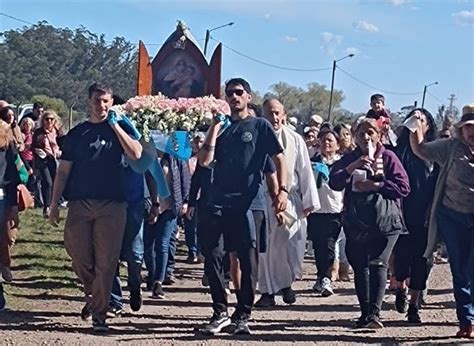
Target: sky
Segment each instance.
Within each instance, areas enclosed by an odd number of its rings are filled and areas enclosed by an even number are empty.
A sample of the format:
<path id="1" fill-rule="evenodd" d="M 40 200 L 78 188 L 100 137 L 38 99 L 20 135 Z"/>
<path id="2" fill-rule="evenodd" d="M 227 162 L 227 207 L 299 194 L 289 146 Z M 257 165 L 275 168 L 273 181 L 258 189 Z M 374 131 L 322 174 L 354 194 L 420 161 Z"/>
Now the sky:
<path id="1" fill-rule="evenodd" d="M 77 28 L 82 25 L 94 33 L 103 33 L 108 41 L 119 35 L 134 43 L 144 41 L 150 55 L 155 56 L 160 46 L 175 29 L 177 20 L 182 20 L 187 24 L 195 38 L 203 45 L 206 30 L 234 21 L 234 25 L 212 31 L 208 51 L 208 59 L 218 42 L 224 43 L 222 81 L 237 76 L 246 78 L 254 89 L 263 94 L 268 91 L 270 86 L 281 81 L 304 88 L 308 83 L 315 82 L 330 87 L 333 61 L 354 53 L 354 57 L 338 61 L 335 76 L 335 89 L 343 91 L 345 98 L 341 106 L 355 113 L 368 111 L 370 95 L 377 92 L 384 94 L 387 106 L 394 112 L 417 101 L 421 105 L 424 86 L 439 82 L 427 88 L 425 107 L 435 114 L 439 105 L 449 104 L 448 97 L 455 95 L 454 105 L 461 109 L 466 103 L 474 103 L 474 0 L 212 0 L 38 0 L 0 0 L 0 31 L 22 28 L 26 24 L 5 15 L 33 23 L 44 20 L 57 27 Z M 245 58 L 242 54 L 264 63 Z M 271 67 L 266 64 L 282 67 Z"/>

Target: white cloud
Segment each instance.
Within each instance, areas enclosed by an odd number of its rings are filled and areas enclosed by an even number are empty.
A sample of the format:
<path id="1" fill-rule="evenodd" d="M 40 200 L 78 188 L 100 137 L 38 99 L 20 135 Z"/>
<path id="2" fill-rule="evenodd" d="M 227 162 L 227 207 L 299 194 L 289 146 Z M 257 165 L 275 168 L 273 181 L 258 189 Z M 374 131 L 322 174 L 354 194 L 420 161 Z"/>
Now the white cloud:
<path id="1" fill-rule="evenodd" d="M 271 17 L 270 13 L 265 13 L 264 15 L 264 19 L 268 20 L 268 19 L 272 18 Z"/>
<path id="2" fill-rule="evenodd" d="M 353 23 L 353 27 L 358 31 L 363 31 L 371 33 L 374 33 L 379 32 L 379 28 L 373 24 L 369 23 L 366 21 L 361 20 L 357 22 L 355 22 Z"/>
<path id="3" fill-rule="evenodd" d="M 389 3 L 396 7 L 400 7 L 406 4 L 407 2 L 408 4 L 408 0 L 388 0 Z"/>
<path id="4" fill-rule="evenodd" d="M 474 11 L 473 11 L 464 10 L 457 13 L 452 14 L 458 24 L 465 25 L 474 25 Z"/>
<path id="5" fill-rule="evenodd" d="M 298 42 L 298 38 L 296 37 L 291 36 L 287 35 L 284 38 L 285 41 L 290 43 L 294 43 Z"/>
<path id="6" fill-rule="evenodd" d="M 322 33 L 321 34 L 321 42 L 320 49 L 327 53 L 332 55 L 335 51 L 338 46 L 342 43 L 343 37 L 344 36 L 334 34 L 329 32 L 324 32 Z"/>
<path id="7" fill-rule="evenodd" d="M 345 51 L 347 55 L 348 54 L 360 55 L 361 51 L 358 49 L 354 47 L 348 47 L 348 49 L 347 47 Z"/>

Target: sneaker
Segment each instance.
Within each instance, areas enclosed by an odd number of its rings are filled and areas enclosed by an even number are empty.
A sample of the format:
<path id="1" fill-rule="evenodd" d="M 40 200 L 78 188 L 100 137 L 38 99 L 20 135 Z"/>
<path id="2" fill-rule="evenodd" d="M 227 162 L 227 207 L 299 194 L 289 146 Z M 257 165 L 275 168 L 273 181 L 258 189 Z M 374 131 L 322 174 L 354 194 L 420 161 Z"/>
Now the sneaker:
<path id="1" fill-rule="evenodd" d="M 162 285 L 160 282 L 156 281 L 153 286 L 152 292 L 152 296 L 151 297 L 155 299 L 165 299 L 165 295 L 163 290 Z"/>
<path id="2" fill-rule="evenodd" d="M 187 257 L 186 262 L 188 264 L 195 264 L 199 263 L 199 261 L 197 256 L 192 255 Z"/>
<path id="3" fill-rule="evenodd" d="M 236 325 L 233 333 L 235 334 L 233 335 L 250 335 L 251 333 L 250 329 L 248 325 L 248 320 L 244 318 L 241 318 L 236 321 Z"/>
<path id="4" fill-rule="evenodd" d="M 324 277 L 321 281 L 321 295 L 324 297 L 328 297 L 334 294 L 334 292 L 332 288 L 330 279 L 326 277 Z"/>
<path id="5" fill-rule="evenodd" d="M 365 328 L 376 329 L 382 329 L 384 326 L 382 322 L 380 321 L 380 317 L 376 315 L 372 315 L 367 318 L 367 322 L 365 326 L 364 326 Z"/>
<path id="6" fill-rule="evenodd" d="M 366 315 L 361 315 L 358 320 L 357 320 L 355 324 L 355 328 L 365 328 L 367 326 L 368 322 L 368 316 Z"/>
<path id="7" fill-rule="evenodd" d="M 469 326 L 460 326 L 460 328 L 456 335 L 457 338 L 474 338 L 474 333 L 473 328 L 470 324 Z"/>
<path id="8" fill-rule="evenodd" d="M 294 291 L 293 291 L 291 287 L 286 288 L 282 289 L 283 301 L 285 303 L 290 305 L 295 303 L 296 301 L 296 295 Z"/>
<path id="9" fill-rule="evenodd" d="M 422 322 L 419 313 L 418 307 L 414 304 L 410 304 L 408 310 L 407 315 L 407 319 L 408 323 L 417 324 L 421 324 Z"/>
<path id="10" fill-rule="evenodd" d="M 105 320 L 104 319 L 100 319 L 96 318 L 98 319 L 93 319 L 92 326 L 93 324 L 93 330 L 96 332 L 108 332 L 109 330 L 109 328 Z"/>
<path id="11" fill-rule="evenodd" d="M 115 307 L 111 306 L 107 311 L 106 315 L 110 318 L 116 318 L 121 317 L 123 310 L 122 312 L 122 308 L 118 307 Z"/>
<path id="12" fill-rule="evenodd" d="M 3 265 L 1 273 L 3 278 L 6 282 L 12 282 L 13 280 L 12 272 L 11 271 L 9 267 Z"/>
<path id="13" fill-rule="evenodd" d="M 172 285 L 176 283 L 176 280 L 174 276 L 172 275 L 166 275 L 164 280 L 162 284 L 163 285 Z"/>
<path id="14" fill-rule="evenodd" d="M 318 278 L 313 286 L 313 288 L 312 288 L 315 293 L 319 294 L 323 293 L 322 292 L 321 280 Z"/>
<path id="15" fill-rule="evenodd" d="M 204 287 L 209 287 L 209 282 L 208 278 L 206 274 L 204 274 L 201 280 L 201 285 Z"/>
<path id="16" fill-rule="evenodd" d="M 137 289 L 139 290 L 132 290 L 130 293 L 130 304 L 131 310 L 135 312 L 140 310 L 143 303 L 143 301 L 141 289 Z"/>
<path id="17" fill-rule="evenodd" d="M 4 294 L 3 286 L 0 282 L 0 311 L 4 310 L 6 303 L 5 297 Z"/>
<path id="18" fill-rule="evenodd" d="M 91 320 L 92 316 L 92 304 L 88 302 L 88 303 L 85 304 L 81 311 L 81 319 L 84 321 Z"/>
<path id="19" fill-rule="evenodd" d="M 276 304 L 274 295 L 263 293 L 260 298 L 254 305 L 254 307 L 259 308 L 264 308 L 272 306 L 275 306 Z"/>
<path id="20" fill-rule="evenodd" d="M 408 309 L 408 296 L 407 298 L 408 289 L 402 289 L 398 288 L 396 291 L 396 295 L 395 304 L 396 310 L 400 313 L 407 313 Z"/>
<path id="21" fill-rule="evenodd" d="M 205 326 L 202 330 L 203 333 L 213 335 L 220 332 L 222 329 L 230 325 L 231 324 L 231 320 L 228 315 L 227 312 L 223 312 L 219 314 L 215 313 L 214 314 L 211 319 L 209 324 Z"/>

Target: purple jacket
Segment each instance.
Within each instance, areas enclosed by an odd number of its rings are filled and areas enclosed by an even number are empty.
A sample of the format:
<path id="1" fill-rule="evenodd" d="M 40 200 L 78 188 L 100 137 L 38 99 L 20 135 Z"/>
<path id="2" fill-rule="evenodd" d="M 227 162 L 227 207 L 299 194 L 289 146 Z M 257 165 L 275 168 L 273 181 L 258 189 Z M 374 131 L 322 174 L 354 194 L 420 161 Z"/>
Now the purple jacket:
<path id="1" fill-rule="evenodd" d="M 410 192 L 409 178 L 404 168 L 395 153 L 386 149 L 383 145 L 380 144 L 375 154 L 376 159 L 381 156 L 383 160 L 383 164 L 384 176 L 382 180 L 382 186 L 379 191 L 385 199 L 399 200 L 404 197 L 408 196 Z M 343 158 L 334 164 L 330 174 L 329 187 L 334 190 L 339 191 L 346 189 L 351 192 L 352 184 L 351 177 L 345 168 L 361 156 L 362 152 L 358 147 L 357 149 L 343 156 Z M 371 178 L 370 173 L 368 171 L 367 179 Z"/>

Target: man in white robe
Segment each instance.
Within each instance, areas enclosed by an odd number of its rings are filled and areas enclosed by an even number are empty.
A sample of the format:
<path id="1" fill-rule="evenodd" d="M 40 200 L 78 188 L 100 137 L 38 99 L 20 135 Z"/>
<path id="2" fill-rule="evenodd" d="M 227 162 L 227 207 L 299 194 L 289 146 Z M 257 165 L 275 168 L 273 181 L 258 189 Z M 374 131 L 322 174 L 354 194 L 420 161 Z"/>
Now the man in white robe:
<path id="1" fill-rule="evenodd" d="M 279 188 L 288 190 L 288 201 L 286 211 L 277 215 L 273 212 L 271 196 L 267 192 L 267 221 L 268 241 L 267 252 L 259 255 L 259 274 L 258 285 L 262 295 L 255 307 L 266 307 L 275 305 L 275 294 L 281 291 L 283 295 L 283 301 L 288 304 L 293 304 L 296 300 L 296 296 L 291 286 L 295 280 L 302 277 L 302 269 L 306 243 L 306 216 L 320 207 L 319 198 L 308 152 L 303 138 L 296 132 L 285 126 L 286 114 L 283 106 L 277 99 L 269 99 L 264 102 L 263 109 L 264 117 L 270 121 L 284 150 L 288 176 L 286 185 Z"/>

